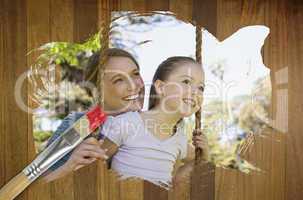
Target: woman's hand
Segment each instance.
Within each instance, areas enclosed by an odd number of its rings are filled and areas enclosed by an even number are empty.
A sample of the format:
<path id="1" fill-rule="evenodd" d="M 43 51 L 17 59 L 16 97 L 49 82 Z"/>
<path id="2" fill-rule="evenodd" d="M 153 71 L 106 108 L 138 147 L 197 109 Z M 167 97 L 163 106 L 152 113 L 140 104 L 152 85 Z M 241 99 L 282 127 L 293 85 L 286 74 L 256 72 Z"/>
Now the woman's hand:
<path id="1" fill-rule="evenodd" d="M 83 167 L 92 163 L 98 159 L 102 160 L 106 160 L 108 157 L 106 154 L 107 149 L 102 149 L 101 146 L 103 144 L 103 140 L 98 141 L 98 140 L 92 137 L 90 137 L 82 142 L 80 145 L 75 148 L 67 162 L 63 165 L 64 169 L 68 172 L 75 171 Z"/>
<path id="2" fill-rule="evenodd" d="M 91 137 L 85 140 L 75 148 L 71 155 L 65 164 L 57 169 L 53 171 L 48 171 L 43 177 L 40 181 L 40 182 L 45 183 L 47 183 L 65 176 L 73 171 L 75 171 L 80 168 L 90 164 L 97 160 L 98 159 L 105 160 L 108 158 L 106 154 L 106 149 L 104 150 L 100 147 L 103 143 L 103 140 L 98 141 L 97 139 Z"/>
<path id="3" fill-rule="evenodd" d="M 208 160 L 209 155 L 209 151 L 208 140 L 206 136 L 203 133 L 200 135 L 193 136 L 192 140 L 192 144 L 197 148 L 201 148 L 203 151 L 203 159 Z"/>

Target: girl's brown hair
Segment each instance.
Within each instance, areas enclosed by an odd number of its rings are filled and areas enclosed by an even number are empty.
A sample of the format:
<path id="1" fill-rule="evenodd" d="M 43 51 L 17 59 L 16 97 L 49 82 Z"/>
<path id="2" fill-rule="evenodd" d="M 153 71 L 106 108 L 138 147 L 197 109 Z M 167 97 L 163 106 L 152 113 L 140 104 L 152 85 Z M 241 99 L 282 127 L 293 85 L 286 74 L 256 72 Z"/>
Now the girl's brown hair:
<path id="1" fill-rule="evenodd" d="M 170 57 L 168 58 L 159 65 L 155 73 L 152 81 L 152 85 L 150 90 L 149 103 L 149 109 L 151 109 L 156 106 L 159 102 L 159 99 L 155 89 L 154 84 L 157 81 L 155 80 L 160 80 L 165 81 L 170 73 L 172 73 L 174 69 L 175 69 L 182 64 L 187 63 L 197 63 L 193 58 L 184 56 L 173 56 L 175 57 Z"/>

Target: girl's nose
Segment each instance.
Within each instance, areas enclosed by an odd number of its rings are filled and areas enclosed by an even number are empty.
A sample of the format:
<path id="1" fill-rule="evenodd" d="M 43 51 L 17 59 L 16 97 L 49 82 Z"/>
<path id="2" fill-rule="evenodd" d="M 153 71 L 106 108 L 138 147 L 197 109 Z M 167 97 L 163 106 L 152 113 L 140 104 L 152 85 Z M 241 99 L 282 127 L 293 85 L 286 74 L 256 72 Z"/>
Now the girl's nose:
<path id="1" fill-rule="evenodd" d="M 198 95 L 199 93 L 199 88 L 195 86 L 194 85 L 191 89 L 193 95 Z"/>

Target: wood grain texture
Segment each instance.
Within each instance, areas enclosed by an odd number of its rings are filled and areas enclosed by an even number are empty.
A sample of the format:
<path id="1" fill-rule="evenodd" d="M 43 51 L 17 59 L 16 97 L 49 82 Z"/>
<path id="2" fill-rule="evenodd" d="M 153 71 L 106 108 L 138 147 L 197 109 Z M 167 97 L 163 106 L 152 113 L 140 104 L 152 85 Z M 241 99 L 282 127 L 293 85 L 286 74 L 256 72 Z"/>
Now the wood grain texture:
<path id="1" fill-rule="evenodd" d="M 78 0 L 74 0 L 74 7 L 73 5 L 74 10 L 73 14 L 74 24 L 73 36 L 74 42 L 83 42 L 90 36 L 96 33 L 98 30 L 97 26 L 98 26 L 98 0 L 90 0 L 86 1 Z M 73 182 L 74 184 L 73 189 L 74 195 L 74 199 L 80 200 L 85 199 L 95 199 L 97 194 L 96 185 L 96 176 L 97 172 L 96 163 L 93 164 L 81 169 L 74 173 L 74 178 Z"/>
<path id="2" fill-rule="evenodd" d="M 50 41 L 57 41 L 74 42 L 74 0 L 52 0 L 50 3 Z M 73 172 L 65 177 L 54 181 L 49 184 L 50 190 L 50 198 L 53 200 L 62 199 L 67 200 L 71 200 L 75 199 L 74 196 L 74 185 Z M 60 71 L 59 67 L 57 71 Z"/>
<path id="3" fill-rule="evenodd" d="M 192 173 L 190 187 L 190 198 L 194 200 L 203 199 L 215 200 L 215 167 L 207 163 L 204 163 L 196 167 Z M 217 1 L 202 0 L 204 1 L 193 0 L 193 7 L 192 20 L 195 25 L 205 28 L 211 32 L 212 34 L 216 36 L 217 30 Z M 195 51 L 199 52 L 198 47 Z M 203 64 L 203 59 L 202 62 Z"/>
<path id="4" fill-rule="evenodd" d="M 157 199 L 164 200 L 168 199 L 168 191 L 160 187 L 149 182 L 145 181 L 144 184 L 144 200 L 150 200 Z"/>
<path id="5" fill-rule="evenodd" d="M 272 94 L 272 101 L 271 114 L 273 121 L 272 126 L 273 124 L 274 129 L 270 131 L 269 137 L 271 142 L 271 163 L 268 164 L 268 175 L 266 184 L 263 189 L 267 199 L 272 199 L 285 200 L 285 190 L 286 184 L 285 180 L 286 166 L 286 136 L 290 134 L 287 129 L 289 116 L 288 113 L 288 89 L 293 90 L 287 86 L 288 74 L 289 76 L 287 67 L 288 63 L 287 53 L 288 23 L 288 18 L 287 1 L 283 0 L 274 1 L 270 0 L 265 2 L 265 24 L 269 27 L 271 32 L 264 48 L 264 63 L 270 68 L 271 72 Z M 264 149 L 263 154 L 267 151 L 268 147 Z"/>
<path id="6" fill-rule="evenodd" d="M 193 6 L 193 0 L 169 0 L 169 11 L 170 11 L 176 14 L 178 19 L 185 21 L 191 22 L 192 18 Z"/>
<path id="7" fill-rule="evenodd" d="M 251 150 L 245 157 L 264 171 L 261 173 L 254 173 L 250 175 L 246 175 L 235 172 L 217 169 L 216 174 L 216 199 L 257 200 L 257 199 L 264 200 L 284 199 L 285 177 L 285 136 L 278 131 L 267 129 L 263 131 L 264 137 L 257 137 L 256 141 Z M 286 60 L 285 56 L 287 52 L 284 47 L 286 39 L 286 29 L 284 10 L 278 10 L 277 8 L 283 8 L 281 2 L 275 1 L 220 1 L 218 3 L 218 38 L 222 40 L 229 36 L 243 26 L 259 24 L 266 24 L 271 30 L 269 38 L 265 41 L 264 52 L 264 62 L 271 70 L 272 88 L 271 117 L 278 118 L 285 117 L 285 113 L 281 116 L 277 116 L 275 111 L 281 109 L 285 106 L 285 101 L 277 93 L 278 88 L 275 84 L 275 72 L 280 69 L 286 64 Z"/>
<path id="8" fill-rule="evenodd" d="M 27 22 L 27 51 L 29 51 L 37 48 L 43 44 L 50 41 L 50 10 L 49 1 L 27 0 L 27 6 L 23 8 L 26 9 L 27 17 L 26 16 Z M 48 186 L 43 186 L 39 184 L 32 184 L 28 189 L 28 198 L 34 200 L 41 199 L 42 195 L 45 200 L 50 199 L 50 191 Z M 36 151 L 34 143 L 33 132 L 33 125 L 32 114 L 28 112 L 28 133 L 27 131 L 28 139 L 28 154 L 31 161 L 37 156 Z M 28 68 L 34 62 L 39 53 L 35 52 L 27 56 L 27 64 Z M 36 107 L 29 97 L 28 100 L 28 104 L 31 108 Z M 30 95 L 33 91 L 29 83 L 28 86 L 28 95 Z"/>
<path id="9" fill-rule="evenodd" d="M 211 1 L 185 0 L 149 1 L 145 0 L 129 1 L 89 0 L 39 1 L 35 0 L 15 1 L 2 0 L 0 4 L 0 124 L 0 187 L 26 166 L 35 155 L 32 134 L 31 116 L 19 109 L 16 104 L 13 92 L 16 81 L 19 75 L 25 71 L 35 55 L 26 58 L 26 52 L 44 43 L 53 40 L 81 42 L 98 29 L 100 19 L 108 15 L 107 10 L 137 10 L 141 11 L 158 10 L 169 10 L 175 12 L 181 19 L 188 20 L 196 19 L 222 41 L 240 28 L 247 25 L 262 24 L 269 26 L 271 33 L 265 44 L 264 51 L 264 62 L 271 70 L 271 79 L 273 87 L 273 93 L 271 116 L 275 119 L 274 126 L 276 130 L 264 130 L 265 137 L 258 137 L 250 151 L 245 157 L 257 166 L 264 170 L 264 173 L 244 175 L 234 171 L 216 169 L 216 183 L 215 192 L 217 200 L 297 200 L 303 196 L 303 161 L 300 156 L 303 149 L 303 141 L 301 131 L 303 105 L 302 84 L 303 71 L 301 66 L 302 60 L 303 9 L 301 1 L 271 0 L 262 1 L 258 0 L 221 0 Z M 143 182 L 119 182 L 113 173 L 108 171 L 100 162 L 79 171 L 76 175 L 70 175 L 44 187 L 33 185 L 16 199 L 43 199 L 47 200 L 74 199 L 143 199 L 147 198 L 177 200 L 189 199 L 194 196 L 190 194 L 191 188 L 187 185 L 178 188 L 174 191 L 167 192 Z M 22 94 L 25 103 L 29 103 L 27 97 L 28 86 L 24 84 Z M 284 134 L 283 127 L 289 128 Z M 283 71 L 287 65 L 287 72 Z"/>
<path id="10" fill-rule="evenodd" d="M 289 77 L 288 81 L 289 107 L 289 116 L 288 123 L 289 130 L 287 135 L 286 166 L 286 191 L 285 200 L 292 200 L 301 199 L 303 195 L 303 161 L 302 157 L 303 145 L 302 126 L 303 122 L 302 118 L 303 108 L 303 90 L 302 83 L 303 71 L 302 66 L 303 60 L 302 56 L 303 48 L 303 26 L 302 22 L 303 18 L 303 1 L 288 1 L 288 16 L 287 14 L 288 25 L 287 29 L 288 37 L 286 45 L 288 52 L 288 59 Z M 284 7 L 280 6 L 281 10 Z"/>
<path id="11" fill-rule="evenodd" d="M 255 174 L 248 176 L 235 171 L 220 169 L 216 169 L 216 199 L 221 200 L 221 199 L 228 200 L 238 200 L 261 199 L 265 199 L 263 189 L 265 185 L 266 178 L 265 174 Z M 256 14 L 261 12 L 261 19 L 264 18 L 264 6 L 257 6 L 257 1 L 225 1 L 219 0 L 217 4 L 218 5 L 217 20 L 218 18 L 217 27 L 217 38 L 222 41 L 238 30 L 240 28 L 246 25 L 251 25 L 257 23 L 264 24 L 264 21 L 252 21 Z M 253 147 L 246 157 L 250 161 L 266 171 L 271 170 L 266 166 L 270 161 L 270 154 L 269 156 L 271 146 L 269 146 L 258 138 Z M 264 154 L 262 153 L 264 145 L 269 148 Z"/>
<path id="12" fill-rule="evenodd" d="M 19 173 L 19 174 L 14 177 L 0 189 L 0 199 L 7 200 L 12 200 L 14 199 L 30 185 L 31 181 L 29 181 L 26 175 L 22 172 Z"/>
<path id="13" fill-rule="evenodd" d="M 147 0 L 146 3 L 146 11 L 168 11 L 169 9 L 169 0 L 155 0 L 151 1 Z"/>
<path id="14" fill-rule="evenodd" d="M 93 34 L 97 32 L 98 8 L 98 1 L 96 0 L 85 0 L 87 1 L 79 0 L 74 0 L 74 42 L 83 42 L 87 39 Z"/>
<path id="15" fill-rule="evenodd" d="M 218 4 L 217 6 L 217 1 L 209 0 L 193 0 L 193 13 L 192 20 L 194 24 L 207 29 L 208 31 L 214 35 L 218 34 L 217 33 L 217 10 Z"/>
<path id="16" fill-rule="evenodd" d="M 145 12 L 146 10 L 146 1 L 148 0 L 119 0 L 120 4 L 120 9 L 124 11 L 134 11 Z"/>
<path id="17" fill-rule="evenodd" d="M 26 41 L 26 10 L 24 9 L 26 6 L 26 1 L 9 1 L 1 1 L 1 18 L 2 28 L 0 54 L 3 60 L 1 58 L 0 79 L 1 96 L 0 119 L 1 129 L 0 133 L 1 141 L 0 151 L 1 159 L 1 186 L 10 179 L 22 170 L 28 161 L 28 157 L 27 152 L 28 148 L 27 139 L 27 123 L 28 125 L 27 113 L 21 110 L 16 103 L 14 94 L 16 81 L 21 74 L 26 71 L 26 57 L 25 57 L 27 50 Z M 23 102 L 26 106 L 27 102 L 27 85 L 23 83 L 19 92 Z M 19 195 L 17 199 L 28 199 L 27 193 L 26 191 Z"/>
<path id="18" fill-rule="evenodd" d="M 6 162 L 5 149 L 3 148 L 5 145 L 7 132 L 5 132 L 5 123 L 6 125 L 5 116 L 4 110 L 5 108 L 5 103 L 4 105 L 5 99 L 5 88 L 3 87 L 5 84 L 5 75 L 4 71 L 5 67 L 5 50 L 4 52 L 6 38 L 5 37 L 5 28 L 6 30 L 5 23 L 6 25 L 5 18 L 5 12 L 4 1 L 0 1 L 0 7 L 4 9 L 0 9 L 0 83 L 1 87 L 0 92 L 0 126 L 3 131 L 3 133 L 1 130 L 0 137 L 0 187 L 5 184 L 6 180 L 6 169 L 5 171 Z"/>

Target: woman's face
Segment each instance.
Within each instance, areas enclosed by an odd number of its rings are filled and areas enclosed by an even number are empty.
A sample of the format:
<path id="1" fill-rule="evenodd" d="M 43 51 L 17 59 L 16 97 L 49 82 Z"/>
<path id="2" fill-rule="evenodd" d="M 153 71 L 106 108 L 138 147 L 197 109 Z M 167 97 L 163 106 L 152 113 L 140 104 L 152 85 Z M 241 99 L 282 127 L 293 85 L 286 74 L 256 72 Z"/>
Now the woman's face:
<path id="1" fill-rule="evenodd" d="M 104 82 L 104 109 L 106 113 L 113 115 L 129 111 L 137 111 L 142 109 L 143 105 L 145 89 L 144 88 L 144 83 L 141 76 L 138 68 L 134 62 L 130 58 L 124 57 L 110 57 L 108 61 L 105 63 Z"/>
<path id="2" fill-rule="evenodd" d="M 160 103 L 164 106 L 165 110 L 169 112 L 173 112 L 178 114 L 182 117 L 187 117 L 198 111 L 201 106 L 203 100 L 204 82 L 204 74 L 203 70 L 201 66 L 195 63 L 185 63 L 178 67 L 174 70 L 172 72 L 163 83 L 163 94 Z"/>

